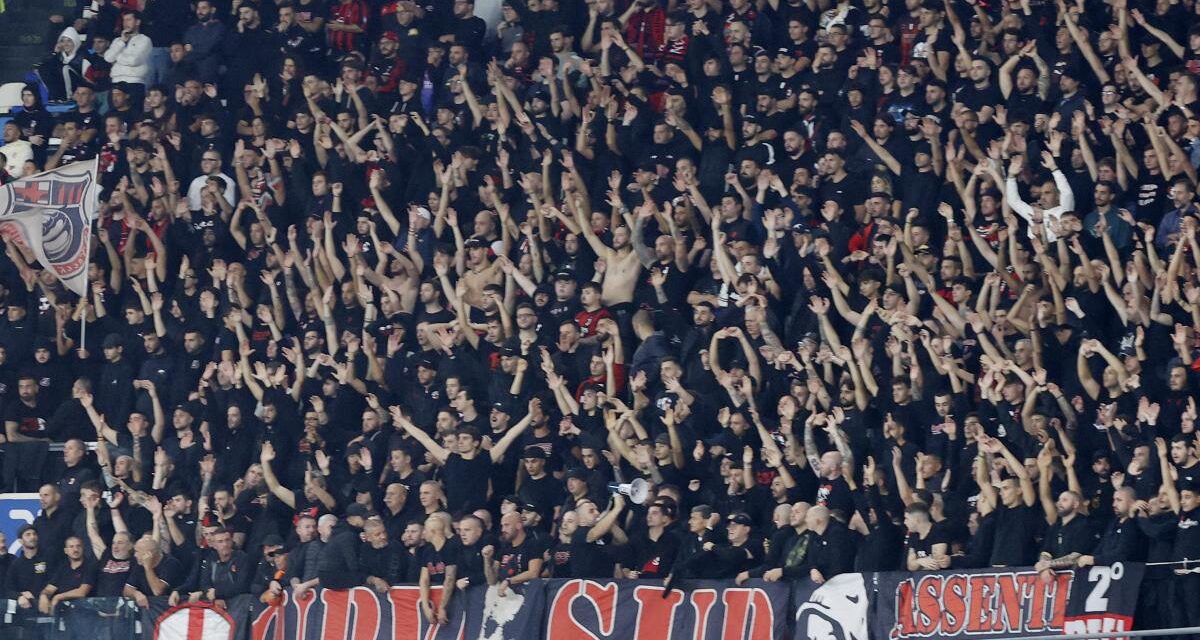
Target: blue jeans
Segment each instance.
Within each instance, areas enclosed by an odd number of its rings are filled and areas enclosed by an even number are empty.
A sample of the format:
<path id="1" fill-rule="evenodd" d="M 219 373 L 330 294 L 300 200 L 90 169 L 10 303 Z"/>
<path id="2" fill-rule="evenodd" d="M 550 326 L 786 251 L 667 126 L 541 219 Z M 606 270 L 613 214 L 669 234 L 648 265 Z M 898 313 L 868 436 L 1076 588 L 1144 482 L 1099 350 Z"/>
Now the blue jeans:
<path id="1" fill-rule="evenodd" d="M 147 88 L 166 82 L 171 64 L 169 51 L 169 47 L 154 47 L 151 52 L 149 62 L 150 71 L 146 83 Z M 173 95 L 172 91 L 167 95 Z"/>

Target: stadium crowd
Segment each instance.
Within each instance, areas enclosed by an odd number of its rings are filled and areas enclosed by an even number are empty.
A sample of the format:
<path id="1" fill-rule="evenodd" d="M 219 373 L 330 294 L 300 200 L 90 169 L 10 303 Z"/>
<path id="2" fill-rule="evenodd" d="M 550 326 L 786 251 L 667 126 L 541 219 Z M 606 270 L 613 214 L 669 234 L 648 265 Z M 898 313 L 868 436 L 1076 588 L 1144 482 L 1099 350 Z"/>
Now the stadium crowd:
<path id="1" fill-rule="evenodd" d="M 242 592 L 275 602 L 283 591 L 417 583 L 446 589 L 421 605 L 428 619 L 444 619 L 455 590 L 493 583 L 501 592 L 540 577 L 822 580 L 853 571 L 1035 566 L 1039 572 L 1123 561 L 1200 561 L 1200 444 L 1196 429 L 1200 128 L 1200 1 L 990 0 L 508 0 L 486 9 L 469 0 L 93 0 L 50 24 L 54 44 L 3 133 L 4 181 L 97 157 L 102 192 L 86 298 L 69 294 L 28 249 L 9 242 L 1 265 L 0 376 L 5 491 L 39 491 L 42 512 L 0 563 L 4 596 L 44 612 L 86 595 L 223 601 Z M 1149 569 L 1137 615 L 1141 626 L 1200 625 L 1200 577 L 1183 564 Z M 608 485 L 647 480 L 651 496 L 638 505 Z M 43 98 L 74 105 L 51 115 Z"/>

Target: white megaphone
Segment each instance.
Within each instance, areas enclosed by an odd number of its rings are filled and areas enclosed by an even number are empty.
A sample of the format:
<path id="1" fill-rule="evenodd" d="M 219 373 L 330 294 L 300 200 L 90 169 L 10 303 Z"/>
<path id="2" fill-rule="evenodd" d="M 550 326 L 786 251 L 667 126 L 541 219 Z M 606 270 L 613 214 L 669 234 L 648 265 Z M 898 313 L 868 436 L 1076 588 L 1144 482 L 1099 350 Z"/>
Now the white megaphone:
<path id="1" fill-rule="evenodd" d="M 649 496 L 649 485 L 643 478 L 638 478 L 629 483 L 619 483 L 613 482 L 608 485 L 610 492 L 619 493 L 628 497 L 633 504 L 643 504 Z"/>

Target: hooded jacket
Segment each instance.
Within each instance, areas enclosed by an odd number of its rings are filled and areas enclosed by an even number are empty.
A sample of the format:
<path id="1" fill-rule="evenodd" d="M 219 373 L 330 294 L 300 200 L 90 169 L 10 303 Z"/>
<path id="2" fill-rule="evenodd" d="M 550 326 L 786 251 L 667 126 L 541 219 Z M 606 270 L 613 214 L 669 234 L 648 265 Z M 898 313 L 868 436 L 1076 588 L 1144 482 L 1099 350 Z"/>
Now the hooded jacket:
<path id="1" fill-rule="evenodd" d="M 76 86 L 93 85 L 88 75 L 95 74 L 88 53 L 83 48 L 84 37 L 72 27 L 66 27 L 55 42 L 70 41 L 70 51 L 52 53 L 44 59 L 39 67 L 40 76 L 47 88 L 50 101 L 69 100 Z"/>
<path id="2" fill-rule="evenodd" d="M 152 43 L 149 37 L 140 33 L 131 36 L 128 41 L 121 37 L 114 38 L 110 47 L 104 54 L 105 60 L 112 64 L 111 76 L 113 82 L 123 82 L 144 85 L 149 74 L 149 59 L 152 48 Z"/>

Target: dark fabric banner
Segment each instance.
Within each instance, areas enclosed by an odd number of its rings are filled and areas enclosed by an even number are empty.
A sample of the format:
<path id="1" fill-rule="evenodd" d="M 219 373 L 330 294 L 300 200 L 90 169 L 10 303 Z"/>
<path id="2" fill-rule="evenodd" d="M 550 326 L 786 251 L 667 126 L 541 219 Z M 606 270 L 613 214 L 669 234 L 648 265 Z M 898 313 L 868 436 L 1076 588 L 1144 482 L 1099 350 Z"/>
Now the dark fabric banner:
<path id="1" fill-rule="evenodd" d="M 152 598 L 144 609 L 125 599 L 90 599 L 71 602 L 49 617 L 0 599 L 0 638 L 28 639 L 257 640 L 611 640 L 783 640 L 902 640 L 912 638 L 967 638 L 993 640 L 1049 634 L 1090 634 L 1108 636 L 1132 629 L 1137 597 L 1145 569 L 1143 564 L 1116 564 L 1059 572 L 1047 579 L 1031 569 L 843 574 L 819 585 L 807 579 L 791 583 L 687 581 L 668 591 L 654 581 L 614 580 L 537 580 L 500 594 L 496 587 L 475 587 L 452 594 L 447 625 L 429 621 L 421 610 L 419 586 L 402 584 L 382 593 L 363 587 L 347 590 L 316 590 L 295 601 L 288 590 L 280 604 L 269 606 L 249 596 L 240 596 L 218 606 L 206 603 L 169 605 L 166 598 Z M 441 587 L 430 589 L 433 602 L 441 602 Z"/>
<path id="2" fill-rule="evenodd" d="M 415 639 L 428 640 L 452 640 L 476 636 L 467 632 L 465 600 L 471 597 L 471 591 L 455 593 L 447 610 L 448 624 L 429 623 L 419 607 L 420 590 L 418 586 L 396 586 L 382 594 L 365 587 L 343 590 L 315 590 L 296 600 L 288 589 L 284 602 L 273 607 L 256 602 L 251 615 L 250 639 L 255 640 L 297 640 L 331 638 L 351 640 Z M 431 596 L 435 605 L 441 602 L 441 587 L 431 589 Z"/>
<path id="3" fill-rule="evenodd" d="M 476 587 L 454 594 L 448 611 L 449 625 L 430 624 L 420 610 L 418 586 L 399 586 L 382 595 L 364 587 L 345 591 L 319 590 L 298 601 L 288 597 L 284 603 L 273 607 L 256 602 L 252 609 L 249 638 L 253 640 L 318 640 L 324 638 L 355 640 L 457 640 L 464 639 L 509 640 L 617 638 L 639 640 L 662 640 L 666 637 L 691 640 L 782 639 L 787 635 L 789 585 L 752 581 L 740 588 L 717 582 L 691 582 L 665 593 L 661 585 L 645 581 L 540 580 L 511 589 L 502 597 L 496 588 Z M 433 600 L 440 601 L 440 589 L 433 589 Z"/>
<path id="4" fill-rule="evenodd" d="M 788 615 L 789 584 L 751 580 L 741 586 L 734 586 L 727 582 L 705 581 L 682 581 L 681 587 L 667 591 L 659 584 L 647 581 L 601 581 L 577 580 L 550 580 L 546 582 L 546 618 L 540 637 L 567 640 L 589 640 L 596 638 L 643 640 L 723 640 L 786 638 Z"/>
<path id="5" fill-rule="evenodd" d="M 819 585 L 807 578 L 792 583 L 792 606 L 795 610 L 795 640 L 868 640 L 870 607 L 875 592 L 868 589 L 867 581 L 873 574 L 852 573 L 839 575 Z"/>
<path id="6" fill-rule="evenodd" d="M 347 590 L 317 590 L 296 601 L 288 591 L 284 603 L 272 607 L 256 601 L 251 610 L 249 636 L 253 640 L 295 640 L 333 638 L 360 640 L 447 640 L 483 638 L 494 640 L 529 638 L 530 630 L 538 628 L 542 621 L 545 592 L 543 584 L 539 581 L 510 589 L 501 597 L 495 588 L 475 587 L 454 593 L 447 611 L 448 624 L 431 623 L 421 611 L 419 587 L 412 585 L 392 587 L 385 595 L 364 587 Z M 431 598 L 436 605 L 441 602 L 442 588 L 431 588 Z"/>
<path id="7" fill-rule="evenodd" d="M 1069 634 L 1131 630 L 1144 565 L 1132 563 L 1110 565 L 1056 572 L 1052 580 L 1045 579 L 1031 568 L 1008 570 L 987 569 L 947 572 L 867 574 L 875 596 L 871 623 L 873 640 L 898 640 L 910 638 L 944 638 L 967 637 L 984 640 L 1060 633 Z M 798 628 L 797 638 L 823 636 L 801 635 Z"/>

